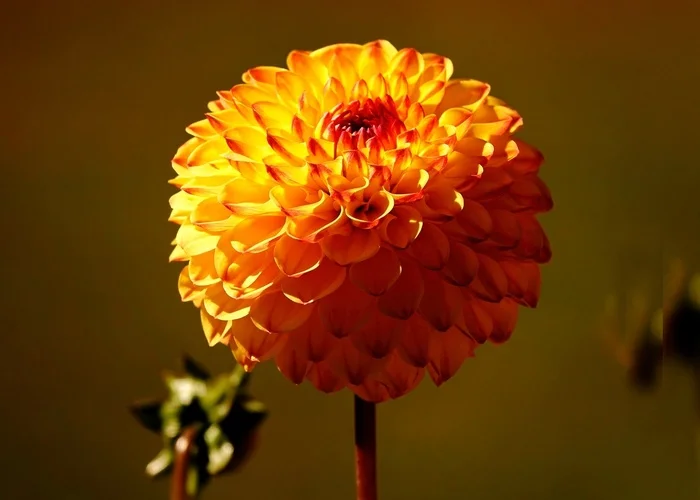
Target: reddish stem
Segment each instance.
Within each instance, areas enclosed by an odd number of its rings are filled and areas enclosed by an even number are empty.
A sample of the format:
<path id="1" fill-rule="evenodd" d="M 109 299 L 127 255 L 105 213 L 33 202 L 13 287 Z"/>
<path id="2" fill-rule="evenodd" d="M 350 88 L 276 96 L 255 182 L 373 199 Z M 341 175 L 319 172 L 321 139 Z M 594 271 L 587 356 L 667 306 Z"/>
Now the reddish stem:
<path id="1" fill-rule="evenodd" d="M 377 500 L 376 448 L 376 405 L 355 396 L 354 401 L 355 450 L 356 470 L 357 500 Z"/>
<path id="2" fill-rule="evenodd" d="M 192 426 L 185 429 L 175 443 L 175 453 L 173 471 L 171 482 L 170 495 L 170 500 L 192 500 L 187 491 L 187 485 L 188 473 L 192 449 L 197 433 L 197 428 Z"/>

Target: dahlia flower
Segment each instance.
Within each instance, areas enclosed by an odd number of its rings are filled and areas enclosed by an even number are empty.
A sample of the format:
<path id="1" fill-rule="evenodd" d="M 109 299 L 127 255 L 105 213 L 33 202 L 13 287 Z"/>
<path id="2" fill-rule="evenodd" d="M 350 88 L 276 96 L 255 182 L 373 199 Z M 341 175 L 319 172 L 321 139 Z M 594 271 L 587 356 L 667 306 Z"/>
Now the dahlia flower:
<path id="1" fill-rule="evenodd" d="M 171 163 L 177 175 L 169 182 L 181 190 L 170 199 L 172 221 L 180 225 L 170 259 L 187 263 L 179 277 L 180 298 L 197 306 L 208 343 L 226 343 L 239 363 L 249 370 L 262 360 L 274 360 L 281 372 L 295 384 L 307 380 L 321 391 L 332 392 L 347 387 L 369 403 L 403 396 L 417 386 L 426 372 L 438 386 L 450 378 L 481 343 L 504 343 L 512 334 L 520 306 L 536 307 L 540 291 L 540 265 L 551 258 L 549 242 L 536 216 L 553 208 L 550 193 L 538 175 L 543 155 L 513 135 L 524 123 L 517 112 L 490 94 L 490 85 L 472 79 L 451 79 L 454 67 L 448 58 L 407 48 L 400 50 L 382 40 L 363 45 L 337 44 L 311 52 L 292 51 L 285 68 L 263 66 L 248 70 L 230 91 L 220 91 L 203 119 L 186 128 L 192 137 L 180 147 Z"/>

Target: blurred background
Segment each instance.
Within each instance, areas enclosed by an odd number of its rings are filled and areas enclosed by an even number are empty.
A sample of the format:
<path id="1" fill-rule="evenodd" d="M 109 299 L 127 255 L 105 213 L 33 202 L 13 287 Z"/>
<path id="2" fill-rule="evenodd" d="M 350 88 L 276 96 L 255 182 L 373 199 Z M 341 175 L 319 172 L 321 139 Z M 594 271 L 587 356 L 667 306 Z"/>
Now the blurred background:
<path id="1" fill-rule="evenodd" d="M 588 1 L 390 2 L 268 2 L 131 0 L 94 2 L 24 0 L 2 6 L 2 197 L 3 210 L 1 375 L 4 395 L 0 413 L 2 498 L 10 500 L 166 499 L 168 482 L 149 482 L 142 469 L 160 448 L 160 439 L 140 428 L 125 408 L 134 399 L 165 394 L 159 375 L 162 369 L 177 369 L 180 354 L 188 351 L 214 371 L 230 370 L 232 358 L 226 348 L 208 348 L 194 307 L 180 303 L 175 281 L 180 267 L 166 262 L 177 226 L 167 223 L 171 156 L 186 137 L 183 127 L 201 118 L 216 90 L 231 88 L 249 66 L 284 65 L 287 52 L 341 42 L 363 43 L 379 38 L 452 58 L 457 76 L 481 79 L 525 117 L 522 137 L 543 150 L 547 161 L 541 173 L 555 195 L 555 211 L 543 218 L 555 257 L 545 269 L 541 305 L 537 311 L 523 311 L 514 339 L 500 347 L 486 347 L 439 391 L 426 381 L 411 395 L 378 407 L 381 499 L 690 499 L 698 497 L 691 379 L 680 370 L 667 368 L 660 389 L 649 395 L 635 393 L 597 334 L 606 296 L 637 288 L 659 301 L 663 255 L 684 257 L 691 267 L 700 265 L 697 138 L 699 56 L 694 24 L 700 9 L 689 0 L 592 2 Z M 202 499 L 354 499 L 351 394 L 322 395 L 308 385 L 293 387 L 270 364 L 257 368 L 252 388 L 271 410 L 257 455 L 240 473 L 213 481 Z"/>

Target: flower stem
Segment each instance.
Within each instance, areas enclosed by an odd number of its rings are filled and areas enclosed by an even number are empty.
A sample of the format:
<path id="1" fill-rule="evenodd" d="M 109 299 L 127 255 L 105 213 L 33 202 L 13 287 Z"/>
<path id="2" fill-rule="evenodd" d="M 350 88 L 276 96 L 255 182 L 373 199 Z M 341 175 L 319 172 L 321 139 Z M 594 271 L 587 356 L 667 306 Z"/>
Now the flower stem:
<path id="1" fill-rule="evenodd" d="M 187 491 L 188 474 L 192 449 L 198 430 L 196 426 L 190 426 L 185 429 L 175 443 L 175 453 L 172 477 L 170 491 L 170 500 L 192 500 Z"/>
<path id="2" fill-rule="evenodd" d="M 355 395 L 354 400 L 355 453 L 356 467 L 357 500 L 377 500 L 376 448 L 376 404 L 368 402 Z"/>

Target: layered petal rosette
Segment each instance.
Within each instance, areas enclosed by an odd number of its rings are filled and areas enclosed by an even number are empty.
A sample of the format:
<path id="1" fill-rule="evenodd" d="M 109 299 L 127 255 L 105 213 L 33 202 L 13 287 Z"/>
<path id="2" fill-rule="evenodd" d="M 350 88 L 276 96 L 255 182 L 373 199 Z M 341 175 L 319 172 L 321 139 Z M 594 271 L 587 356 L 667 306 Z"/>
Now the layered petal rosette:
<path id="1" fill-rule="evenodd" d="M 377 402 L 402 396 L 417 386 L 426 371 L 437 385 L 449 379 L 481 343 L 507 341 L 515 326 L 519 306 L 536 307 L 540 291 L 540 265 L 551 257 L 548 240 L 536 216 L 553 208 L 550 193 L 538 175 L 543 155 L 512 135 L 523 125 L 518 113 L 491 95 L 489 85 L 475 80 L 451 79 L 454 67 L 448 58 L 411 49 L 398 50 L 384 40 L 361 45 L 338 44 L 311 52 L 295 51 L 288 56 L 287 68 L 257 67 L 243 74 L 243 83 L 217 95 L 204 119 L 186 128 L 192 137 L 179 148 L 171 164 L 178 175 L 170 182 L 181 190 L 171 198 L 171 221 L 180 225 L 170 260 L 186 262 L 179 279 L 180 297 L 198 307 L 209 344 L 225 343 L 248 371 L 261 361 L 273 359 L 285 377 L 298 384 L 306 379 L 326 393 L 348 387 L 365 400 Z"/>

